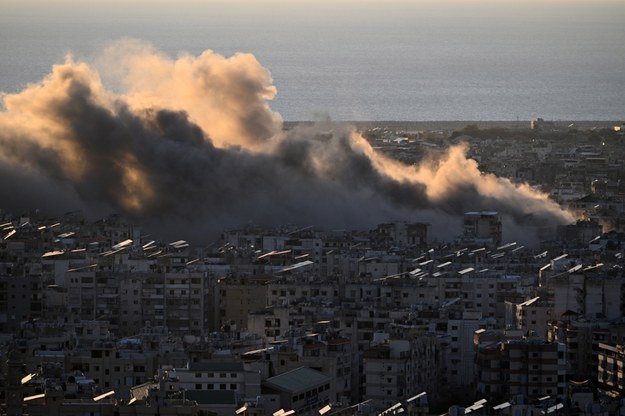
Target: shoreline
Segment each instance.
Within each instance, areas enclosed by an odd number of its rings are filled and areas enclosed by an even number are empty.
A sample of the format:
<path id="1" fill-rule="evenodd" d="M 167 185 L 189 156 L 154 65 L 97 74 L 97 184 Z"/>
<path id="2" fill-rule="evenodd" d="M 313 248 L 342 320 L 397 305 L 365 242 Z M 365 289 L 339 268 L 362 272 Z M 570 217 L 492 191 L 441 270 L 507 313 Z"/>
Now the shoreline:
<path id="1" fill-rule="evenodd" d="M 391 120 L 369 121 L 334 121 L 319 121 L 323 124 L 334 124 L 338 125 L 349 124 L 353 125 L 359 130 L 377 127 L 393 130 L 413 131 L 426 130 L 459 130 L 469 125 L 475 124 L 480 129 L 498 128 L 530 130 L 530 120 L 451 120 L 429 121 L 397 121 Z M 594 128 L 610 128 L 621 125 L 623 121 L 597 120 L 545 120 L 552 128 L 559 129 L 575 129 L 586 130 Z M 283 121 L 284 128 L 292 128 L 297 125 L 304 124 L 313 124 L 317 121 Z"/>

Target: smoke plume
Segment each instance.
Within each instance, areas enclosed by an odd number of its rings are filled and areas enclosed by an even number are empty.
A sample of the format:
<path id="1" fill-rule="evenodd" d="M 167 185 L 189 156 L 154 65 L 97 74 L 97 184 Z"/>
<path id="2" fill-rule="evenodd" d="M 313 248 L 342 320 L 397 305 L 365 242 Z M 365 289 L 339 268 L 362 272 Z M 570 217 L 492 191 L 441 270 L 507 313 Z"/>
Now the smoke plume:
<path id="1" fill-rule="evenodd" d="M 3 95 L 0 116 L 0 206 L 13 210 L 40 209 L 57 212 L 80 208 L 90 212 L 120 211 L 188 238 L 250 221 L 268 225 L 288 223 L 367 227 L 380 221 L 399 219 L 432 222 L 435 233 L 447 237 L 460 233 L 460 213 L 478 209 L 497 210 L 517 222 L 531 215 L 535 224 L 570 222 L 571 217 L 543 194 L 532 189 L 480 171 L 463 146 L 451 147 L 444 157 L 424 161 L 418 166 L 408 166 L 377 153 L 358 133 L 346 126 L 304 126 L 283 132 L 281 119 L 266 103 L 277 93 L 269 74 L 251 54 L 238 54 L 228 59 L 209 50 L 196 57 L 185 54 L 174 60 L 137 41 L 121 41 L 109 49 L 95 67 L 68 57 L 64 63 L 54 66 L 48 77 L 19 93 Z M 101 76 L 118 84 L 120 92 L 104 86 Z"/>

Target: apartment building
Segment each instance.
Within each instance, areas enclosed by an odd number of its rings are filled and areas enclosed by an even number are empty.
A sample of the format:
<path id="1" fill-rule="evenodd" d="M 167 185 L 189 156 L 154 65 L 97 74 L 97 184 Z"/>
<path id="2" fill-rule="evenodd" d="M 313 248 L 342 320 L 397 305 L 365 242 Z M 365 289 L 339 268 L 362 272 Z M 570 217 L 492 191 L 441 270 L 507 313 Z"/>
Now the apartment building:
<path id="1" fill-rule="evenodd" d="M 496 398 L 520 395 L 533 399 L 548 396 L 556 397 L 560 400 L 565 400 L 567 393 L 567 383 L 566 348 L 564 344 L 556 342 L 549 342 L 537 336 L 521 337 L 517 335 L 512 337 L 500 331 L 478 331 L 476 335 L 477 356 L 476 361 L 478 392 L 487 397 Z"/>
<path id="2" fill-rule="evenodd" d="M 597 354 L 597 380 L 601 388 L 608 396 L 616 398 L 623 398 L 625 395 L 625 348 L 623 344 L 617 344 L 599 343 Z"/>
<path id="3" fill-rule="evenodd" d="M 407 399 L 423 391 L 434 393 L 440 387 L 438 384 L 441 378 L 440 370 L 441 366 L 436 339 L 432 334 L 426 334 L 408 339 L 390 339 L 387 334 L 379 333 L 370 348 L 364 351 L 363 358 L 363 392 L 366 399 L 371 400 L 375 408 L 380 410 L 387 409 L 399 401 Z"/>
<path id="4" fill-rule="evenodd" d="M 237 402 L 244 401 L 245 398 L 255 398 L 261 394 L 261 376 L 259 372 L 253 370 L 246 364 L 240 361 L 230 361 L 213 360 L 206 362 L 189 362 L 186 367 L 180 368 L 176 368 L 169 373 L 177 378 L 179 383 L 179 387 L 186 390 L 209 391 L 227 391 L 234 392 Z"/>
<path id="5" fill-rule="evenodd" d="M 464 219 L 463 239 L 468 242 L 471 242 L 477 245 L 482 245 L 484 244 L 494 246 L 500 245 L 502 241 L 502 223 L 498 212 L 490 211 L 482 211 L 478 212 L 465 212 Z"/>

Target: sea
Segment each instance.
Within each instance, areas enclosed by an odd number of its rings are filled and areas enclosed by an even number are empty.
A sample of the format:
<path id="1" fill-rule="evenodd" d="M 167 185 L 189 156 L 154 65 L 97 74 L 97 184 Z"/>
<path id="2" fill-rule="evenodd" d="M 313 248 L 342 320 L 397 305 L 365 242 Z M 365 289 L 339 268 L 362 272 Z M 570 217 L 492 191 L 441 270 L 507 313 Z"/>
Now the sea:
<path id="1" fill-rule="evenodd" d="M 324 119 L 365 121 L 388 120 L 529 120 L 539 117 L 549 120 L 625 120 L 625 1 L 470 1 L 461 2 L 441 1 L 302 1 L 232 2 L 194 1 L 168 2 L 70 1 L 4 0 L 0 7 L 0 91 L 12 94 L 41 79 L 70 52 L 77 59 L 91 61 L 111 42 L 127 37 L 145 40 L 173 58 L 184 52 L 198 54 L 207 49 L 229 56 L 237 52 L 251 52 L 270 73 L 279 93 L 269 105 L 287 121 Z"/>

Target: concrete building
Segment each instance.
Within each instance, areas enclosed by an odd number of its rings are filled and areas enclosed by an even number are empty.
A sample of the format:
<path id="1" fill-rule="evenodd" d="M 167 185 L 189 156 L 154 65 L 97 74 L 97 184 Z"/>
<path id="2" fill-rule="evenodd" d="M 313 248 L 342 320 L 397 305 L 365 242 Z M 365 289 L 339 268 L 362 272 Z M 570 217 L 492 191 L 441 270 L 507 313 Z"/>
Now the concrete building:
<path id="1" fill-rule="evenodd" d="M 600 387 L 606 395 L 615 398 L 621 398 L 625 397 L 625 347 L 621 344 L 612 345 L 605 343 L 599 343 L 597 354 L 598 359 L 597 374 L 597 380 Z"/>
<path id="2" fill-rule="evenodd" d="M 252 313 L 264 310 L 268 305 L 268 295 L 269 291 L 267 285 L 270 279 L 268 276 L 259 276 L 257 277 L 249 276 L 238 278 L 234 276 L 220 279 L 216 287 L 218 298 L 218 306 L 219 328 L 224 331 L 232 331 L 236 329 L 244 329 L 248 328 L 248 316 Z"/>
<path id="3" fill-rule="evenodd" d="M 577 381 L 582 381 L 597 378 L 597 371 L 598 367 L 597 356 L 599 349 L 599 344 L 610 341 L 610 337 L 612 324 L 605 320 L 589 320 L 573 314 L 568 314 L 562 317 L 562 320 L 549 322 L 548 340 L 556 342 L 563 343 L 566 347 L 567 370 L 570 380 Z"/>
<path id="4" fill-rule="evenodd" d="M 425 334 L 411 339 L 389 339 L 387 334 L 376 334 L 376 341 L 363 355 L 363 388 L 364 398 L 372 401 L 374 408 L 381 410 L 386 409 L 398 402 L 409 398 L 421 392 L 425 391 L 431 394 L 439 390 L 438 384 L 441 377 L 440 371 L 441 365 L 438 353 L 436 338 L 432 335 Z"/>
<path id="5" fill-rule="evenodd" d="M 567 392 L 565 345 L 561 343 L 549 342 L 537 337 L 511 338 L 503 332 L 486 332 L 476 333 L 477 358 L 476 362 L 477 370 L 478 393 L 487 397 L 499 399 L 503 397 L 522 395 L 531 399 L 536 399 L 546 396 L 558 397 L 559 400 L 565 400 Z"/>
<path id="6" fill-rule="evenodd" d="M 40 277 L 34 276 L 4 276 L 0 275 L 0 333 L 14 333 L 18 331 L 21 323 L 30 319 L 37 319 L 43 316 L 43 296 L 42 281 Z"/>
<path id="7" fill-rule="evenodd" d="M 305 367 L 300 367 L 293 370 L 269 378 L 263 382 L 263 387 L 267 392 L 276 391 L 280 396 L 280 403 L 284 411 L 294 410 L 296 414 L 309 415 L 318 415 L 320 409 L 329 404 L 334 396 L 334 386 L 333 379 L 315 370 Z"/>
<path id="8" fill-rule="evenodd" d="M 498 212 L 488 211 L 483 211 L 479 212 L 465 212 L 464 217 L 463 240 L 478 245 L 484 245 L 496 246 L 501 244 L 502 240 L 502 223 Z"/>
<path id="9" fill-rule="evenodd" d="M 392 247 L 405 249 L 406 248 L 419 248 L 426 247 L 430 241 L 430 225 L 426 223 L 393 222 L 393 223 L 378 224 L 370 233 L 371 243 L 373 248 L 388 248 Z"/>
<path id="10" fill-rule="evenodd" d="M 244 402 L 246 398 L 255 398 L 261 394 L 261 376 L 259 372 L 252 370 L 249 366 L 240 361 L 222 361 L 215 360 L 208 362 L 191 362 L 184 368 L 177 368 L 169 372 L 172 376 L 177 377 L 180 388 L 190 391 L 198 391 L 233 392 L 237 403 Z"/>
<path id="11" fill-rule="evenodd" d="M 475 380 L 475 359 L 474 334 L 476 330 L 486 328 L 488 325 L 487 320 L 482 319 L 481 313 L 475 312 L 463 311 L 461 319 L 449 319 L 447 323 L 447 331 L 449 343 L 449 350 L 446 356 L 447 382 L 455 386 L 470 386 L 474 384 Z"/>
<path id="12" fill-rule="evenodd" d="M 152 380 L 160 365 L 160 360 L 156 351 L 143 352 L 138 350 L 119 350 L 113 342 L 107 343 L 96 343 L 91 347 L 85 350 L 77 350 L 65 355 L 65 367 L 67 371 L 81 371 L 88 375 L 95 383 L 103 389 L 116 389 L 123 398 L 123 391 L 129 391 L 130 387 Z"/>
<path id="13" fill-rule="evenodd" d="M 625 282 L 621 277 L 620 270 L 607 270 L 602 263 L 590 266 L 585 266 L 581 264 L 577 264 L 564 271 L 560 272 L 553 270 L 541 286 L 545 287 L 549 295 L 548 301 L 553 303 L 553 313 L 556 318 L 561 316 L 569 310 L 592 318 L 601 317 L 608 319 L 619 319 L 625 310 Z"/>
<path id="14" fill-rule="evenodd" d="M 531 332 L 542 338 L 547 339 L 548 323 L 555 318 L 552 305 L 542 300 L 538 296 L 519 303 L 513 303 L 507 302 L 510 312 L 506 320 L 506 328 L 520 330 L 526 332 Z"/>

